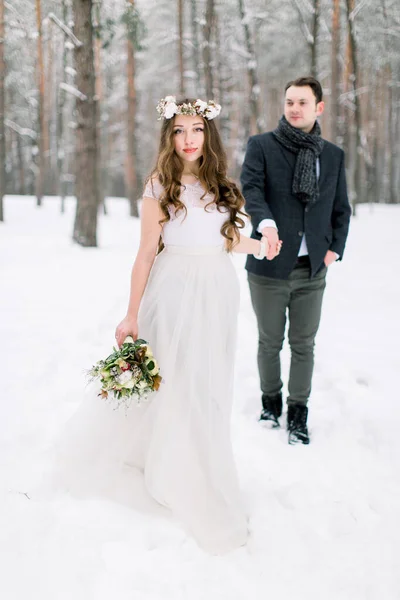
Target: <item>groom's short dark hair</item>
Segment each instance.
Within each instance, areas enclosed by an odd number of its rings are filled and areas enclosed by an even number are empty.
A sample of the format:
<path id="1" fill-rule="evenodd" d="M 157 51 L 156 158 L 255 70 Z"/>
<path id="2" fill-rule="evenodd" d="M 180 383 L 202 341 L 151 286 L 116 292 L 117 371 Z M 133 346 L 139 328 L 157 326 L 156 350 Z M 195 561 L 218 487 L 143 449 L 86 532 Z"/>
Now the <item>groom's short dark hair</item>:
<path id="1" fill-rule="evenodd" d="M 319 81 L 313 77 L 309 76 L 307 77 L 301 77 L 287 83 L 285 89 L 285 94 L 289 87 L 294 86 L 298 87 L 309 86 L 312 90 L 316 98 L 317 103 L 321 102 L 323 96 L 322 87 Z"/>

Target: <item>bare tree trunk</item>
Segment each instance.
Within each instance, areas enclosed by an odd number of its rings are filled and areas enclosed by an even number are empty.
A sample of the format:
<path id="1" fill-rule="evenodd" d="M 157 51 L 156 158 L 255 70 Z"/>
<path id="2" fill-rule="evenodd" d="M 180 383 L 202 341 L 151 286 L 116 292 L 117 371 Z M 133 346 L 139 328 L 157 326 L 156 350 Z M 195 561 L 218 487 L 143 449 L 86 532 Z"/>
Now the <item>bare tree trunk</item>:
<path id="1" fill-rule="evenodd" d="M 103 163 L 102 156 L 102 120 L 101 116 L 103 99 L 103 86 L 101 62 L 101 44 L 102 44 L 100 35 L 101 13 L 101 0 L 97 0 L 95 11 L 95 24 L 96 32 L 94 48 L 95 66 L 96 79 L 95 84 L 97 108 L 97 167 L 98 189 L 98 200 L 103 209 L 103 213 L 107 215 L 107 210 L 105 200 L 105 184 Z"/>
<path id="2" fill-rule="evenodd" d="M 199 31 L 198 23 L 197 10 L 197 0 L 191 0 L 191 17 L 192 39 L 192 69 L 195 74 L 196 72 L 197 80 L 195 83 L 196 94 L 202 96 L 203 89 L 201 73 L 200 72 L 200 59 L 199 61 L 200 54 Z"/>
<path id="3" fill-rule="evenodd" d="M 21 136 L 18 132 L 14 132 L 15 137 L 16 151 L 17 159 L 18 181 L 18 193 L 22 195 L 25 194 L 25 173 L 22 142 Z"/>
<path id="4" fill-rule="evenodd" d="M 346 29 L 346 38 L 345 57 L 343 73 L 343 93 L 341 101 L 341 109 L 342 113 L 340 134 L 343 140 L 343 149 L 345 153 L 345 157 L 350 203 L 354 204 L 355 189 L 354 178 L 354 165 L 353 156 L 355 151 L 354 142 L 354 115 L 353 104 L 350 93 L 351 80 L 353 71 L 350 35 L 348 26 Z"/>
<path id="5" fill-rule="evenodd" d="M 4 57 L 5 51 L 5 9 L 4 0 L 0 0 L 0 222 L 4 221 L 3 199 L 6 189 L 6 174 L 5 163 L 6 157 L 5 122 L 5 82 L 6 66 Z"/>
<path id="6" fill-rule="evenodd" d="M 367 100 L 365 109 L 366 123 L 365 130 L 366 146 L 366 150 L 368 154 L 368 158 L 365 163 L 366 174 L 365 181 L 365 185 L 366 199 L 368 203 L 374 202 L 376 195 L 377 145 L 377 127 L 376 123 L 377 113 L 377 81 L 375 75 L 374 69 L 370 68 L 366 74 L 366 80 L 370 82 L 370 88 L 371 92 L 367 95 Z"/>
<path id="7" fill-rule="evenodd" d="M 373 145 L 371 154 L 373 163 L 369 169 L 368 178 L 368 183 L 369 187 L 368 191 L 369 193 L 368 198 L 368 202 L 371 203 L 379 201 L 379 191 L 378 180 L 379 168 L 378 145 L 378 140 L 375 132 L 375 137 L 373 141 Z"/>
<path id="8" fill-rule="evenodd" d="M 396 204 L 399 200 L 399 192 L 396 184 L 399 158 L 398 153 L 398 120 L 399 122 L 398 107 L 396 102 L 398 95 L 398 86 L 400 82 L 396 81 L 395 72 L 389 56 L 390 40 L 389 32 L 392 25 L 386 1 L 382 0 L 382 5 L 385 22 L 385 46 L 387 61 L 384 71 L 387 75 L 385 85 L 387 89 L 387 108 L 385 133 L 386 133 L 385 147 L 387 148 L 387 202 Z"/>
<path id="9" fill-rule="evenodd" d="M 183 0 L 178 0 L 178 52 L 179 74 L 179 91 L 181 98 L 185 98 L 185 90 L 184 67 L 183 44 L 183 20 L 184 22 L 183 13 Z"/>
<path id="10" fill-rule="evenodd" d="M 308 18 L 304 14 L 298 0 L 292 0 L 292 4 L 297 11 L 299 15 L 300 19 L 300 26 L 303 32 L 304 38 L 306 42 L 307 46 L 310 50 L 310 62 L 311 68 L 313 63 L 313 49 L 315 37 L 313 32 L 309 25 Z M 313 5 L 307 2 L 307 12 L 312 12 L 315 17 Z M 311 28 L 313 26 L 314 20 L 311 24 Z M 318 27 L 318 24 L 315 25 Z"/>
<path id="11" fill-rule="evenodd" d="M 76 85 L 79 91 L 84 96 L 76 98 L 76 119 L 77 123 L 76 134 L 76 191 L 77 203 L 73 239 L 82 246 L 97 246 L 96 232 L 97 228 L 98 191 L 96 170 L 97 164 L 97 121 L 96 114 L 97 110 L 95 98 L 95 77 L 93 43 L 92 0 L 73 0 L 74 34 L 83 45 L 75 46 L 74 53 L 76 74 Z"/>
<path id="12" fill-rule="evenodd" d="M 399 191 L 397 185 L 396 186 L 397 180 L 396 166 L 397 162 L 396 158 L 396 146 L 398 143 L 398 139 L 396 135 L 398 132 L 398 128 L 397 124 L 398 120 L 398 116 L 395 103 L 396 95 L 395 78 L 392 76 L 389 86 L 388 112 L 389 142 L 389 155 L 388 192 L 388 202 L 394 204 L 399 202 Z"/>
<path id="13" fill-rule="evenodd" d="M 46 55 L 45 74 L 45 87 L 46 93 L 44 107 L 44 120 L 46 131 L 44 152 L 45 168 L 44 191 L 51 194 L 55 192 L 55 180 L 56 164 L 54 164 L 54 156 L 56 159 L 56 152 L 52 153 L 54 138 L 53 120 L 54 108 L 54 43 L 53 38 L 54 32 L 53 21 L 49 19 L 46 26 L 44 38 Z"/>
<path id="14" fill-rule="evenodd" d="M 214 29 L 215 21 L 215 7 L 214 0 L 207 0 L 205 18 L 203 29 L 203 58 L 205 82 L 206 94 L 206 99 L 209 100 L 213 99 L 214 95 L 213 66 L 212 62 L 211 41 Z"/>
<path id="15" fill-rule="evenodd" d="M 340 83 L 341 79 L 340 50 L 340 0 L 333 0 L 332 29 L 331 69 L 331 138 L 334 143 L 341 145 L 343 141 L 339 139 L 340 124 L 339 122 L 340 118 L 339 98 L 341 91 Z"/>
<path id="16" fill-rule="evenodd" d="M 350 80 L 352 73 L 351 52 L 350 35 L 347 27 L 346 39 L 345 56 L 343 75 L 343 89 L 342 112 L 341 132 L 343 135 L 343 148 L 345 152 L 349 169 L 350 167 L 350 143 L 352 120 L 352 112 L 349 107 L 350 104 L 349 97 Z"/>
<path id="17" fill-rule="evenodd" d="M 392 73 L 390 61 L 387 61 L 382 70 L 383 80 L 382 84 L 383 88 L 383 108 L 381 118 L 383 157 L 383 165 L 381 183 L 380 194 L 384 202 L 389 202 L 390 196 L 389 181 L 390 181 L 392 166 L 391 135 L 391 102 L 390 104 L 391 94 L 390 85 L 392 78 Z"/>
<path id="18" fill-rule="evenodd" d="M 317 78 L 318 76 L 317 60 L 318 52 L 318 34 L 319 30 L 320 8 L 320 0 L 314 0 L 313 14 L 312 31 L 311 57 L 311 73 L 313 77 Z"/>
<path id="19" fill-rule="evenodd" d="M 59 87 L 58 94 L 57 121 L 57 164 L 58 186 L 58 194 L 61 199 L 61 213 L 65 212 L 66 183 L 65 178 L 66 151 L 67 141 L 66 137 L 67 131 L 64 130 L 64 113 L 66 101 L 66 91 Z M 63 32 L 62 66 L 62 72 L 61 77 L 63 81 L 66 76 L 67 58 L 67 47 L 66 49 L 67 36 L 65 32 Z M 68 22 L 68 13 L 67 0 L 62 0 L 62 16 L 64 24 Z"/>
<path id="20" fill-rule="evenodd" d="M 245 40 L 245 44 L 248 56 L 247 69 L 250 91 L 250 134 L 263 132 L 264 124 L 260 113 L 259 102 L 260 88 L 257 73 L 257 63 L 255 54 L 254 43 L 252 38 L 248 21 L 245 12 L 244 0 L 238 0 L 239 6 L 239 13 L 244 31 Z"/>
<path id="21" fill-rule="evenodd" d="M 135 74 L 135 51 L 134 44 L 136 40 L 132 40 L 132 32 L 128 31 L 127 40 L 127 79 L 128 89 L 127 118 L 127 147 L 126 182 L 127 192 L 130 208 L 130 216 L 137 217 L 139 216 L 137 197 L 136 156 L 135 147 L 135 139 L 136 97 Z M 135 9 L 134 0 L 129 0 L 133 11 Z"/>
<path id="22" fill-rule="evenodd" d="M 393 139 L 394 143 L 393 148 L 393 157 L 394 165 L 391 182 L 390 183 L 393 202 L 400 203 L 400 142 L 400 69 L 400 65 L 398 64 L 395 73 L 394 81 L 396 85 L 393 91 L 394 95 L 394 99 L 393 112 L 394 116 L 393 131 Z"/>
<path id="23" fill-rule="evenodd" d="M 355 7 L 355 0 L 346 0 L 347 6 L 347 12 L 349 31 L 349 38 L 351 55 L 353 88 L 354 92 L 353 99 L 354 105 L 355 135 L 355 150 L 352 159 L 354 162 L 354 190 L 353 215 L 356 211 L 356 204 L 360 202 L 362 193 L 361 168 L 361 163 L 360 159 L 363 145 L 362 140 L 362 134 L 361 115 L 360 102 L 358 94 L 359 84 L 357 45 L 354 24 L 354 16 L 353 12 Z"/>
<path id="24" fill-rule="evenodd" d="M 386 79 L 384 71 L 379 70 L 377 74 L 376 91 L 377 100 L 376 101 L 377 106 L 376 111 L 376 142 L 375 173 L 375 183 L 376 189 L 375 202 L 385 201 L 385 181 L 386 155 L 387 139 L 386 114 L 387 106 L 386 91 Z"/>
<path id="25" fill-rule="evenodd" d="M 231 130 L 233 126 L 233 117 L 234 109 L 232 99 L 233 94 L 232 89 L 233 85 L 232 80 L 232 74 L 229 62 L 226 58 L 226 39 L 224 35 L 224 30 L 221 26 L 221 17 L 223 17 L 223 7 L 217 3 L 215 7 L 215 20 L 214 24 L 215 38 L 215 56 L 216 66 L 215 73 L 217 78 L 214 91 L 214 99 L 219 103 L 223 104 L 223 110 L 221 116 L 218 120 L 219 131 L 227 153 L 228 161 L 231 171 L 234 167 L 233 151 L 236 147 L 237 141 L 236 139 L 232 145 L 231 134 Z"/>
<path id="26" fill-rule="evenodd" d="M 38 112 L 39 127 L 38 130 L 38 170 L 36 182 L 36 186 L 37 206 L 41 206 L 44 192 L 45 170 L 45 157 L 46 135 L 45 112 L 45 79 L 43 53 L 42 27 L 41 4 L 41 0 L 36 0 L 36 15 L 38 36 L 37 41 L 37 52 L 38 56 L 37 69 L 37 78 L 39 91 Z"/>
<path id="27" fill-rule="evenodd" d="M 217 79 L 215 86 L 213 99 L 220 103 L 224 103 L 224 110 L 227 114 L 230 110 L 231 104 L 231 93 L 225 93 L 225 85 L 226 71 L 224 57 L 223 43 L 221 39 L 220 14 L 216 8 L 214 15 L 214 26 L 215 48 L 215 56 Z M 219 123 L 222 123 L 221 118 Z"/>

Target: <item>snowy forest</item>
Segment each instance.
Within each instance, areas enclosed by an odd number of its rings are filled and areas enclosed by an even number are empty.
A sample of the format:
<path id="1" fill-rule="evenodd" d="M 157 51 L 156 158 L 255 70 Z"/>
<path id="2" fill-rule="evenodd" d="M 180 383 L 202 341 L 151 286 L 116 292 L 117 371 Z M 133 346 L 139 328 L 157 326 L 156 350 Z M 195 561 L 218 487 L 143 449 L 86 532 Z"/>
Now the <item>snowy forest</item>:
<path id="1" fill-rule="evenodd" d="M 136 217 L 144 180 L 155 163 L 159 126 L 155 109 L 158 100 L 168 94 L 217 100 L 223 107 L 219 126 L 228 154 L 231 176 L 238 178 L 248 136 L 274 128 L 281 114 L 285 83 L 295 77 L 312 74 L 321 80 L 326 108 L 321 121 L 323 136 L 346 150 L 348 183 L 354 211 L 359 202 L 399 203 L 400 179 L 400 4 L 396 0 L 189 0 L 0 0 L 0 220 L 7 220 L 2 201 L 5 194 L 33 195 L 39 208 L 44 195 L 59 195 L 61 212 L 67 195 L 78 197 L 74 239 L 84 246 L 96 246 L 96 211 L 107 211 L 106 196 L 128 197 L 131 215 Z"/>
<path id="2" fill-rule="evenodd" d="M 400 0 L 0 0 L 0 340 L 1 389 L 0 405 L 0 600 L 400 600 L 400 483 L 399 320 L 400 114 Z M 167 348 L 188 383 L 191 375 L 187 356 L 199 356 L 188 390 L 202 393 L 211 380 L 208 364 L 218 371 L 218 384 L 193 413 L 191 398 L 177 376 L 175 388 L 193 422 L 175 444 L 187 464 L 225 464 L 212 445 L 199 455 L 180 439 L 203 438 L 203 422 L 228 437 L 220 391 L 232 388 L 231 441 L 248 525 L 248 543 L 222 555 L 204 553 L 178 516 L 148 493 L 149 477 L 124 457 L 147 429 L 129 429 L 136 417 L 126 420 L 120 434 L 97 434 L 96 420 L 112 425 L 117 414 L 88 385 L 89 368 L 116 349 L 115 332 L 128 307 L 130 290 L 141 288 L 130 274 L 142 243 L 143 185 L 155 165 L 161 125 L 155 106 L 166 95 L 214 100 L 223 106 L 217 123 L 227 151 L 230 177 L 238 182 L 249 136 L 275 129 L 283 112 L 285 85 L 300 76 L 314 75 L 322 82 L 325 106 L 320 122 L 323 137 L 345 149 L 348 189 L 353 211 L 345 255 L 325 269 L 323 310 L 317 338 L 308 421 L 311 444 L 289 444 L 284 406 L 280 426 L 268 430 L 259 419 L 263 403 L 258 366 L 259 329 L 245 266 L 247 254 L 230 252 L 226 281 L 236 274 L 241 304 L 230 294 L 223 305 L 212 266 L 218 254 L 204 255 L 210 270 L 193 292 L 193 301 L 185 296 L 169 311 L 177 279 L 154 264 L 165 279 L 165 293 L 150 292 L 162 310 L 154 318 L 166 332 L 177 310 L 193 322 L 175 327 Z M 292 355 L 293 303 L 282 349 L 282 398 L 288 398 Z M 213 352 L 200 351 L 193 330 L 199 329 L 209 345 L 229 354 L 236 343 L 235 368 L 222 380 L 225 360 L 215 360 Z M 169 445 L 182 421 L 163 404 L 166 395 L 153 398 L 153 408 L 170 417 L 159 424 Z M 168 465 L 164 476 L 179 481 L 185 501 L 205 492 Z M 171 254 L 185 285 L 198 280 L 180 269 L 186 258 L 195 272 L 201 255 Z M 219 335 L 218 315 L 232 315 L 238 306 L 238 342 L 234 341 L 235 319 L 229 317 L 229 338 Z M 72 450 L 78 468 L 62 469 L 59 460 L 64 440 Z M 82 444 L 69 437 L 71 423 L 86 436 Z M 180 355 L 173 350 L 183 331 L 187 341 Z M 167 383 L 155 341 L 138 331 L 152 346 Z M 198 305 L 213 314 L 213 319 L 195 317 Z M 218 488 L 218 477 L 206 475 L 207 489 Z M 116 471 L 112 450 L 119 445 L 122 451 Z M 214 403 L 219 411 L 214 423 L 207 415 Z M 297 242 L 303 244 L 305 229 L 296 226 Z M 85 468 L 83 457 L 90 452 L 93 466 Z M 144 416 L 145 404 L 130 409 Z M 319 227 L 326 244 L 332 239 Z M 248 222 L 243 237 L 251 234 Z M 282 234 L 283 244 L 293 243 Z"/>

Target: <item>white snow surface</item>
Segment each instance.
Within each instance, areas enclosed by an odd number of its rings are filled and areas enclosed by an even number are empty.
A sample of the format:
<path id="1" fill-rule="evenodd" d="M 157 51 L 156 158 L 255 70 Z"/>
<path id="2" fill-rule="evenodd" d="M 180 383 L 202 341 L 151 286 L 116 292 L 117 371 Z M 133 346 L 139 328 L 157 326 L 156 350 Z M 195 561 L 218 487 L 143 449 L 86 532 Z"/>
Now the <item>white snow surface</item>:
<path id="1" fill-rule="evenodd" d="M 309 417 L 311 445 L 289 447 L 285 430 L 266 430 L 259 424 L 260 396 L 256 364 L 257 330 L 248 292 L 243 256 L 234 256 L 242 289 L 233 419 L 233 444 L 252 532 L 247 546 L 224 556 L 210 556 L 202 552 L 168 513 L 146 498 L 142 480 L 133 481 L 129 497 L 120 495 L 113 500 L 94 497 L 77 498 L 45 487 L 53 443 L 84 396 L 85 371 L 111 351 L 116 326 L 125 313 L 128 298 L 130 270 L 139 241 L 139 221 L 129 217 L 126 199 L 107 199 L 109 215 L 99 217 L 99 248 L 85 249 L 71 242 L 75 202 L 69 197 L 65 214 L 60 213 L 59 199 L 46 197 L 40 209 L 32 197 L 7 196 L 5 203 L 6 223 L 0 225 L 0 332 L 1 336 L 0 477 L 0 597 L 4 600 L 237 600 L 398 600 L 400 596 L 400 398 L 398 378 L 400 372 L 399 263 L 400 206 L 360 206 L 352 224 L 344 260 L 330 267 L 320 330 L 317 338 L 315 371 Z M 284 377 L 287 381 L 289 350 L 286 345 L 283 352 Z"/>

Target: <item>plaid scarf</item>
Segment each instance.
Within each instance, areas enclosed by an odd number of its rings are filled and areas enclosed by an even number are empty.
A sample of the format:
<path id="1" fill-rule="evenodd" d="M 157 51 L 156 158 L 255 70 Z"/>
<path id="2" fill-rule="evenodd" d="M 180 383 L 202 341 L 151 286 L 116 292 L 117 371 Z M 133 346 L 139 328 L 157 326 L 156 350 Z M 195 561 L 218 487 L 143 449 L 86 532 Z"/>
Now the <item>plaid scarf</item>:
<path id="1" fill-rule="evenodd" d="M 313 203 L 318 200 L 319 192 L 316 170 L 316 160 L 322 152 L 324 141 L 321 137 L 321 130 L 317 120 L 310 133 L 306 133 L 290 125 L 285 116 L 281 116 L 278 127 L 272 132 L 279 143 L 287 149 L 297 155 L 292 186 L 293 193 L 304 203 Z"/>

